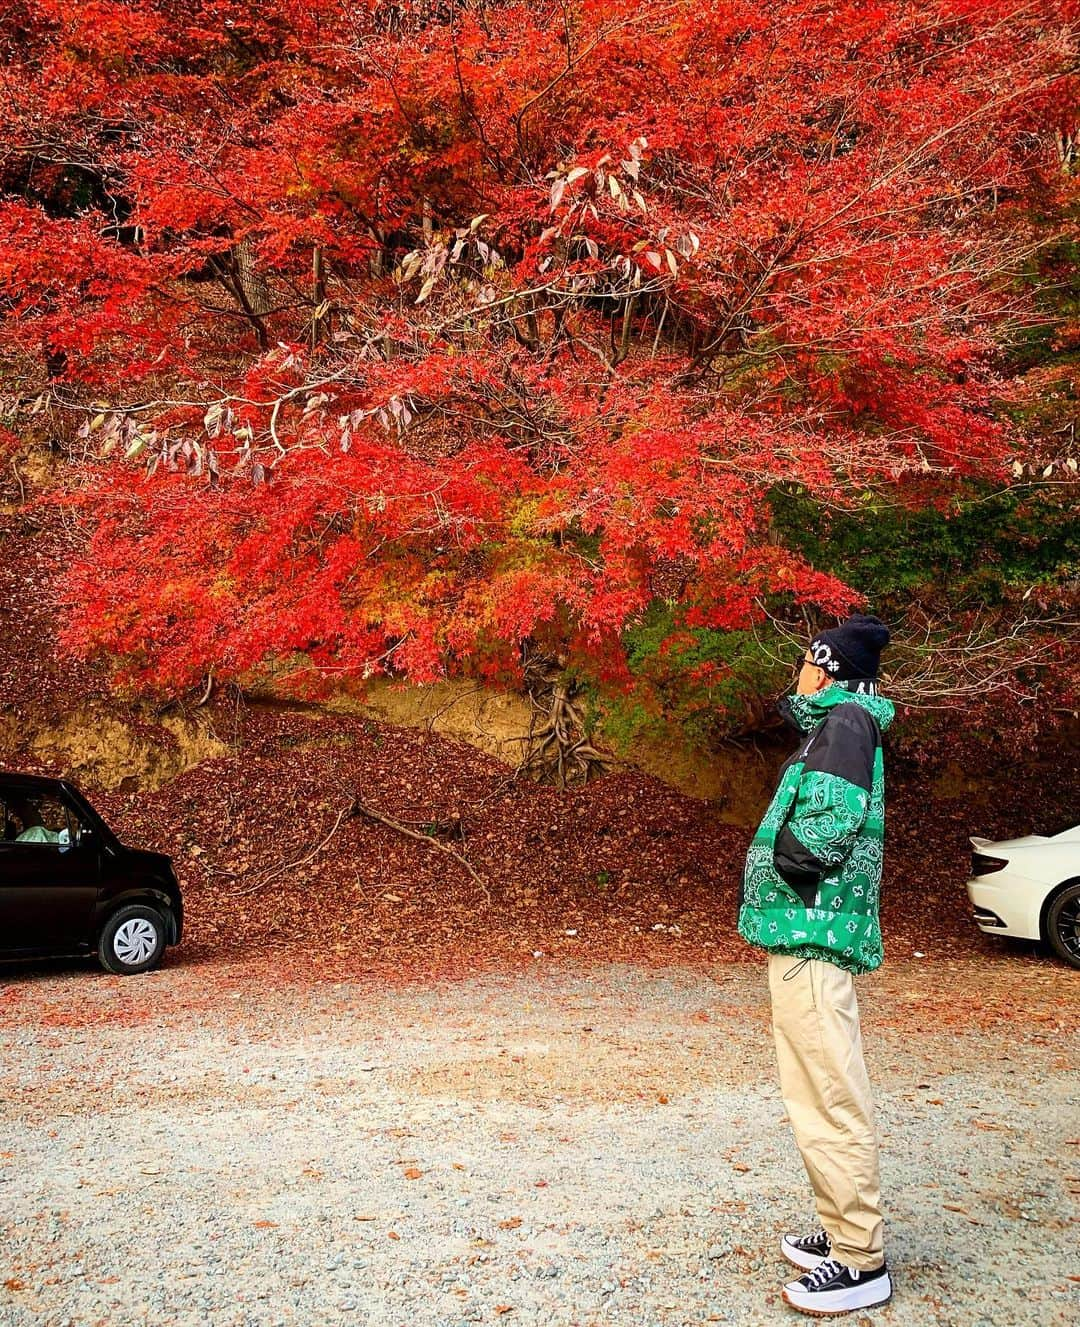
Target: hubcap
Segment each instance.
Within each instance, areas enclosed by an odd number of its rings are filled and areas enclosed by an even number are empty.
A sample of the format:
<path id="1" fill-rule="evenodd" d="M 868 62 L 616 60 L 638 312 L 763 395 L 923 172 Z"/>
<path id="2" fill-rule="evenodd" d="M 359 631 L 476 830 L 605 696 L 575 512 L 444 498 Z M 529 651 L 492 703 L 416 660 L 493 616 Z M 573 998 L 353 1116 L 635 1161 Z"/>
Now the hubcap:
<path id="1" fill-rule="evenodd" d="M 117 958 L 126 964 L 135 965 L 146 961 L 152 954 L 157 944 L 158 938 L 158 931 L 151 922 L 142 918 L 133 918 L 124 922 L 116 931 L 113 942 L 113 949 Z"/>

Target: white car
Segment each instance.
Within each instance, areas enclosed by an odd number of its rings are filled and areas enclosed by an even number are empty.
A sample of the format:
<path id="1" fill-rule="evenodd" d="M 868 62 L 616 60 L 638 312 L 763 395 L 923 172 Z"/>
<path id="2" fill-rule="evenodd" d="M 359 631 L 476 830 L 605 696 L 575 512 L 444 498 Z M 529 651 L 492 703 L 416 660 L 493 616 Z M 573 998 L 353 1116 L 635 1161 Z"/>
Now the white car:
<path id="1" fill-rule="evenodd" d="M 983 932 L 1045 942 L 1068 964 L 1080 968 L 1080 825 L 1050 837 L 1034 835 L 998 842 L 972 836 L 973 854 L 967 891 L 974 908 L 974 920 Z"/>

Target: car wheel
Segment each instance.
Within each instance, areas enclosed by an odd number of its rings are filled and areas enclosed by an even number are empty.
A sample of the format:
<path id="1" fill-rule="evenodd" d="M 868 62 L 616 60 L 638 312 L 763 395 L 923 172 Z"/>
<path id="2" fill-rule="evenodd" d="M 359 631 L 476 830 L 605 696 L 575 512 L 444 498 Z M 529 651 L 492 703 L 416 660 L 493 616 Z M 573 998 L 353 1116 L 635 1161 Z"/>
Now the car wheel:
<path id="1" fill-rule="evenodd" d="M 98 956 L 103 968 L 114 974 L 129 975 L 147 971 L 158 963 L 164 950 L 166 941 L 166 922 L 160 912 L 147 905 L 130 905 L 121 908 L 109 918 L 101 933 L 98 948 Z"/>
<path id="2" fill-rule="evenodd" d="M 1080 881 L 1066 887 L 1054 897 L 1046 913 L 1046 939 L 1056 954 L 1071 966 L 1080 968 Z"/>

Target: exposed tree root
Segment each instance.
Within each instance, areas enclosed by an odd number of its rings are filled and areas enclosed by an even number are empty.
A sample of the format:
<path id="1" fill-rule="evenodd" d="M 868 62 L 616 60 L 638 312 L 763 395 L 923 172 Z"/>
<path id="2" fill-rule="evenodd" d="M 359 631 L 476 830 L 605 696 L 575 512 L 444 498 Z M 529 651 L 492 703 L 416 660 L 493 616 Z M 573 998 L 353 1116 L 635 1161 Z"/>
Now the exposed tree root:
<path id="1" fill-rule="evenodd" d="M 587 735 L 584 714 L 576 699 L 576 686 L 566 673 L 564 659 L 533 652 L 526 660 L 524 671 L 526 687 L 532 709 L 529 734 L 520 739 L 525 745 L 523 756 L 516 770 L 516 776 L 526 775 L 540 782 L 552 782 L 562 789 L 575 782 L 584 783 L 613 763 L 612 757 L 596 749 Z"/>

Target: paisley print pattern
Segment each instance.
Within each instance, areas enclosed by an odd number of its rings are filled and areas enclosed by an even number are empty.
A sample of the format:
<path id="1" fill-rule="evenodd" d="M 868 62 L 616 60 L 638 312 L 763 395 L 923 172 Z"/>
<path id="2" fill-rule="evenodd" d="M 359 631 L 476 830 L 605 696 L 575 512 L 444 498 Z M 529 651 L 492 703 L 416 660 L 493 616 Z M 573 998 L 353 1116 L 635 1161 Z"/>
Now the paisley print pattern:
<path id="1" fill-rule="evenodd" d="M 853 701 L 869 712 L 883 731 L 893 719 L 894 706 L 881 696 L 850 692 L 836 684 L 813 696 L 789 696 L 789 717 L 811 737 L 785 771 L 747 852 L 738 930 L 750 944 L 797 957 L 826 958 L 855 973 L 871 971 L 882 963 L 883 951 L 878 915 L 884 844 L 884 764 L 880 741 L 875 748 L 870 792 L 834 773 L 803 769 L 815 736 L 835 706 Z M 815 907 L 808 907 L 778 873 L 774 863 L 775 839 L 785 822 L 793 835 L 828 868 L 820 882 Z"/>

